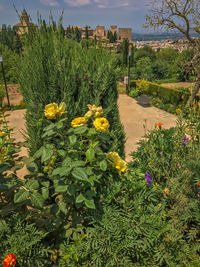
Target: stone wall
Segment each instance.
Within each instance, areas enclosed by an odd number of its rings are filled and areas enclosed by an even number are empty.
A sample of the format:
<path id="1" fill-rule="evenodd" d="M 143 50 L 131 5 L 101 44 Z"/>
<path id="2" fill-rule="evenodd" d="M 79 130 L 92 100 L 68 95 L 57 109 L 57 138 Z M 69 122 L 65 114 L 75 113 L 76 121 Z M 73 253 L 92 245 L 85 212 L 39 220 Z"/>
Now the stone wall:
<path id="1" fill-rule="evenodd" d="M 104 37 L 105 35 L 105 27 L 103 26 L 96 26 L 96 30 L 94 31 L 94 35 L 96 35 L 98 37 Z"/>
<path id="2" fill-rule="evenodd" d="M 131 41 L 131 39 L 132 29 L 130 28 L 119 28 L 118 39 L 121 39 L 122 40 L 126 38 L 130 41 Z"/>

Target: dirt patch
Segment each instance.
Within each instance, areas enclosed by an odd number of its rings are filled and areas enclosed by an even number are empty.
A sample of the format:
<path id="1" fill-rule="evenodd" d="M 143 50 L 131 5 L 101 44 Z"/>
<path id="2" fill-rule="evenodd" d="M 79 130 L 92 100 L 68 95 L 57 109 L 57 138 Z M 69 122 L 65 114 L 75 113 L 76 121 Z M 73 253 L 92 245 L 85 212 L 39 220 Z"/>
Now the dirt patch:
<path id="1" fill-rule="evenodd" d="M 21 94 L 19 89 L 19 85 L 17 84 L 9 84 L 7 85 L 8 89 L 8 93 L 10 102 L 10 104 L 15 105 L 20 103 L 23 99 L 23 98 Z M 8 103 L 7 98 L 8 97 L 4 97 L 3 102 L 7 104 Z"/>

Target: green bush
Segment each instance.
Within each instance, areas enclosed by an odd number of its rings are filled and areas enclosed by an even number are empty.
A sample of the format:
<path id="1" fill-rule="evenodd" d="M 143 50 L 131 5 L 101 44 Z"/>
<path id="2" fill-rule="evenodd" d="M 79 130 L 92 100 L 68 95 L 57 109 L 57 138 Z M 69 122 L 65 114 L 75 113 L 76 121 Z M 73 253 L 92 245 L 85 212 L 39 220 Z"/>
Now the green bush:
<path id="1" fill-rule="evenodd" d="M 5 91 L 4 86 L 0 84 L 0 107 L 2 107 L 3 102 L 3 98 L 4 98 L 6 94 Z"/>
<path id="2" fill-rule="evenodd" d="M 3 57 L 3 60 L 5 75 L 7 83 L 18 83 L 18 68 L 17 64 L 19 59 L 19 55 L 13 51 L 8 48 L 7 46 L 3 45 L 0 42 L 0 53 Z M 0 75 L 0 83 L 2 83 L 4 82 L 2 72 Z"/>
<path id="3" fill-rule="evenodd" d="M 180 90 L 173 88 L 164 87 L 157 84 L 153 83 L 143 80 L 136 80 L 130 82 L 130 87 L 137 88 L 143 93 L 153 97 L 158 97 L 162 100 L 164 104 L 170 103 L 171 104 L 177 105 L 182 103 L 186 103 L 189 98 L 190 94 L 190 93 Z"/>
<path id="4" fill-rule="evenodd" d="M 65 115 L 69 122 L 75 117 L 85 113 L 87 104 L 94 104 L 102 106 L 106 116 L 109 120 L 111 125 L 110 129 L 116 137 L 115 139 L 116 149 L 123 157 L 124 153 L 124 134 L 123 127 L 120 121 L 117 104 L 118 92 L 117 93 L 116 75 L 114 70 L 115 64 L 115 59 L 108 51 L 101 49 L 89 48 L 91 49 L 83 48 L 77 42 L 64 38 L 59 26 L 55 29 L 51 26 L 41 26 L 39 31 L 34 33 L 30 33 L 25 41 L 24 52 L 20 64 L 20 87 L 24 98 L 25 106 L 27 109 L 26 117 L 27 121 L 27 129 L 29 137 L 29 149 L 32 156 L 42 144 L 41 138 L 42 130 L 46 125 L 46 121 L 42 118 L 45 105 L 52 102 L 65 102 L 68 111 Z"/>

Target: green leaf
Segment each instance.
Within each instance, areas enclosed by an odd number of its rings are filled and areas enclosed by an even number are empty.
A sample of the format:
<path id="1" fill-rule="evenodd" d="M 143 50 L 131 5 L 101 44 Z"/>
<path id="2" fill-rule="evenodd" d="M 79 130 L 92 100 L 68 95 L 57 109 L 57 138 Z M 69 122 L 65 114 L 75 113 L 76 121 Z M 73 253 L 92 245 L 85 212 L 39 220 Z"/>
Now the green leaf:
<path id="1" fill-rule="evenodd" d="M 141 173 L 141 169 L 137 169 L 135 173 L 137 173 L 135 174 L 139 176 Z"/>
<path id="2" fill-rule="evenodd" d="M 56 127 L 57 129 L 61 129 L 63 127 L 63 123 L 64 122 L 60 121 L 56 123 Z"/>
<path id="3" fill-rule="evenodd" d="M 22 189 L 21 189 L 15 194 L 14 199 L 14 203 L 20 203 L 26 200 L 27 200 L 27 199 L 29 196 L 29 191 Z"/>
<path id="4" fill-rule="evenodd" d="M 43 152 L 43 151 L 45 148 L 43 146 L 37 151 L 36 152 L 33 156 L 34 159 L 40 158 L 42 156 Z"/>
<path id="5" fill-rule="evenodd" d="M 44 130 L 45 132 L 51 130 L 55 127 L 55 124 L 53 123 L 44 128 Z"/>
<path id="6" fill-rule="evenodd" d="M 70 166 L 71 167 L 72 160 L 70 159 L 72 158 L 67 157 L 63 160 L 62 165 L 63 167 L 67 167 Z"/>
<path id="7" fill-rule="evenodd" d="M 88 132 L 88 136 L 96 135 L 97 133 L 95 129 L 96 128 L 90 128 Z"/>
<path id="8" fill-rule="evenodd" d="M 76 203 L 80 203 L 84 201 L 85 199 L 85 198 L 80 192 L 79 196 L 76 197 Z"/>
<path id="9" fill-rule="evenodd" d="M 88 208 L 95 209 L 96 208 L 94 202 L 94 201 L 92 198 L 91 200 L 85 199 L 85 204 Z"/>
<path id="10" fill-rule="evenodd" d="M 25 187 L 30 190 L 33 191 L 33 190 L 37 190 L 39 188 L 39 184 L 37 180 L 29 180 L 25 183 Z"/>
<path id="11" fill-rule="evenodd" d="M 50 183 L 49 181 L 45 181 L 40 183 L 42 184 L 42 185 L 47 188 L 49 187 Z"/>
<path id="12" fill-rule="evenodd" d="M 93 148 L 89 148 L 86 152 L 86 157 L 89 162 L 92 162 L 93 161 L 95 156 L 95 152 Z"/>
<path id="13" fill-rule="evenodd" d="M 71 166 L 72 168 L 76 167 L 80 167 L 85 165 L 85 162 L 83 161 L 75 161 L 71 163 Z"/>
<path id="14" fill-rule="evenodd" d="M 64 158 L 66 155 L 66 151 L 64 150 L 58 150 L 58 152 L 57 150 L 58 154 Z"/>
<path id="15" fill-rule="evenodd" d="M 38 171 L 38 167 L 36 163 L 34 162 L 30 162 L 30 163 L 26 165 L 27 169 L 31 172 L 37 172 Z"/>
<path id="16" fill-rule="evenodd" d="M 75 134 L 80 134 L 81 135 L 85 133 L 88 129 L 87 126 L 80 126 L 74 129 L 74 131 Z"/>
<path id="17" fill-rule="evenodd" d="M 107 169 L 107 164 L 106 160 L 104 160 L 100 162 L 100 168 L 102 171 L 106 171 Z"/>
<path id="18" fill-rule="evenodd" d="M 77 179 L 78 180 L 89 182 L 90 182 L 88 179 L 88 177 L 84 169 L 82 168 L 76 168 L 72 173 L 73 177 Z"/>
<path id="19" fill-rule="evenodd" d="M 30 199 L 33 205 L 38 208 L 42 208 L 45 200 L 41 194 L 37 192 L 36 193 L 32 193 L 30 196 Z"/>
<path id="20" fill-rule="evenodd" d="M 46 136 L 50 137 L 49 136 L 55 135 L 55 131 L 53 130 L 48 130 L 50 131 L 46 131 L 41 137 L 41 138 L 45 138 Z"/>
<path id="21" fill-rule="evenodd" d="M 66 231 L 65 236 L 67 238 L 68 238 L 72 235 L 73 231 L 72 228 L 70 228 Z"/>
<path id="22" fill-rule="evenodd" d="M 55 192 L 62 193 L 67 192 L 68 188 L 68 185 L 57 185 L 55 188 Z"/>
<path id="23" fill-rule="evenodd" d="M 66 175 L 69 174 L 72 168 L 70 167 L 66 168 L 68 167 L 61 167 L 54 169 L 52 173 L 53 176 L 58 175 L 61 177 Z"/>
<path id="24" fill-rule="evenodd" d="M 59 207 L 60 211 L 62 211 L 66 216 L 68 212 L 66 203 L 62 202 L 59 202 Z"/>
<path id="25" fill-rule="evenodd" d="M 45 200 L 47 200 L 49 197 L 49 190 L 47 188 L 43 187 L 42 190 L 42 195 Z"/>
<path id="26" fill-rule="evenodd" d="M 68 193 L 71 197 L 72 196 L 75 194 L 76 190 L 76 188 L 74 184 L 70 184 L 72 185 L 69 185 L 68 189 Z"/>
<path id="27" fill-rule="evenodd" d="M 52 148 L 46 149 L 48 148 L 44 148 L 42 153 L 41 162 L 44 162 L 50 159 L 53 155 L 53 149 Z"/>
<path id="28" fill-rule="evenodd" d="M 71 135 L 70 137 L 69 135 L 70 145 L 73 147 L 76 143 L 77 139 L 76 135 Z"/>

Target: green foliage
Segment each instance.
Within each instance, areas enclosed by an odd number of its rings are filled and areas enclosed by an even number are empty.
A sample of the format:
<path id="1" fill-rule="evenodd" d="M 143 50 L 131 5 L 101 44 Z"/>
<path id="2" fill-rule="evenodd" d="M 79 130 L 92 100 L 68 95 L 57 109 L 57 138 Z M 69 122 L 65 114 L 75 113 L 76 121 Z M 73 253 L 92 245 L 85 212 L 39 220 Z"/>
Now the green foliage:
<path id="1" fill-rule="evenodd" d="M 135 60 L 137 61 L 142 58 L 145 57 L 146 59 L 146 57 L 150 59 L 152 61 L 154 61 L 156 58 L 156 52 L 149 46 L 143 46 L 145 47 L 136 50 L 135 55 Z"/>
<path id="2" fill-rule="evenodd" d="M 130 86 L 132 87 L 139 88 L 137 89 L 141 91 L 140 92 L 144 93 L 153 97 L 157 97 L 161 99 L 164 104 L 168 104 L 178 105 L 184 103 L 186 103 L 190 95 L 190 93 L 178 89 L 165 87 L 160 85 L 143 80 L 139 80 L 137 81 L 131 81 Z"/>
<path id="3" fill-rule="evenodd" d="M 3 61 L 5 73 L 5 75 L 7 83 L 17 83 L 18 81 L 18 68 L 17 63 L 19 59 L 19 55 L 17 55 L 14 51 L 10 50 L 7 46 L 3 45 L 0 42 L 0 55 L 4 56 L 3 57 Z M 1 84 L 4 83 L 2 72 L 1 70 L 0 72 L 0 82 Z"/>
<path id="4" fill-rule="evenodd" d="M 72 227 L 81 223 L 84 227 L 88 224 L 84 217 L 92 210 L 100 209 L 112 187 L 120 177 L 109 166 L 109 161 L 106 155 L 103 151 L 113 149 L 112 145 L 113 134 L 108 132 L 98 132 L 93 125 L 93 118 L 91 118 L 86 125 L 81 126 L 74 128 L 67 127 L 66 119 L 63 119 L 49 123 L 41 137 L 45 143 L 35 154 L 32 160 L 30 159 L 27 167 L 31 174 L 24 180 L 19 181 L 21 185 L 14 196 L 14 203 L 17 204 L 23 203 L 31 206 L 38 211 L 42 224 L 46 231 L 50 232 L 51 240 L 56 240 L 69 237 L 73 234 Z"/>
<path id="5" fill-rule="evenodd" d="M 5 97 L 6 93 L 3 85 L 0 84 L 0 107 L 2 107 L 3 99 Z"/>
<path id="6" fill-rule="evenodd" d="M 117 149 L 121 155 L 124 155 L 124 132 L 119 117 L 117 102 L 118 93 L 117 92 L 116 78 L 114 69 L 115 65 L 115 59 L 105 50 L 92 48 L 88 49 L 83 48 L 77 43 L 62 36 L 59 26 L 55 31 L 51 26 L 45 28 L 42 26 L 38 32 L 27 36 L 26 44 L 20 65 L 20 85 L 27 111 L 26 115 L 31 155 L 33 155 L 42 144 L 41 136 L 42 130 L 46 125 L 46 121 L 42 118 L 45 105 L 54 102 L 60 103 L 64 101 L 68 110 L 66 117 L 69 123 L 75 117 L 85 113 L 87 104 L 94 104 L 103 106 L 106 116 L 109 120 L 111 125 L 111 130 L 116 137 Z M 37 109 L 34 107 L 37 102 Z"/>
<path id="7" fill-rule="evenodd" d="M 122 49 L 122 65 L 124 66 L 128 66 L 128 60 L 129 46 L 129 41 L 126 37 L 124 40 L 123 38 Z"/>
<path id="8" fill-rule="evenodd" d="M 38 266 L 45 265 L 49 266 L 50 260 L 49 258 L 51 250 L 46 245 L 42 244 L 42 240 L 44 239 L 47 234 L 36 228 L 34 224 L 28 224 L 26 220 L 22 219 L 22 215 L 18 214 L 15 214 L 10 217 L 6 219 L 0 219 L 0 242 L 1 246 L 0 257 L 0 261 L 2 262 L 4 257 L 8 254 L 13 253 L 16 255 L 17 266 Z"/>
<path id="9" fill-rule="evenodd" d="M 10 26 L 11 25 L 7 26 L 5 25 L 7 24 L 3 24 L 0 32 L 0 43 L 6 46 L 10 49 L 14 49 L 14 39 L 16 35 L 15 29 Z"/>

